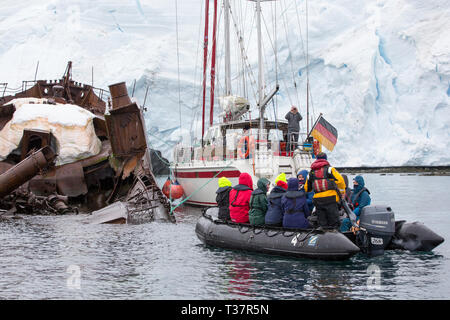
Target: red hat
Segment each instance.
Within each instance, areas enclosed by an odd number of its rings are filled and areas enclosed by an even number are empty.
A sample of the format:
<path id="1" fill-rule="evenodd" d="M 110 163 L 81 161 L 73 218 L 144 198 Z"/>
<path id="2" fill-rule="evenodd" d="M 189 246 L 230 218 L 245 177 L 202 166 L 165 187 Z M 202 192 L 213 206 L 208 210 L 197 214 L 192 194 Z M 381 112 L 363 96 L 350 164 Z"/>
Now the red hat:
<path id="1" fill-rule="evenodd" d="M 281 187 L 285 189 L 286 191 L 288 188 L 288 187 L 287 183 L 281 180 L 278 180 L 276 184 L 276 185 Z"/>

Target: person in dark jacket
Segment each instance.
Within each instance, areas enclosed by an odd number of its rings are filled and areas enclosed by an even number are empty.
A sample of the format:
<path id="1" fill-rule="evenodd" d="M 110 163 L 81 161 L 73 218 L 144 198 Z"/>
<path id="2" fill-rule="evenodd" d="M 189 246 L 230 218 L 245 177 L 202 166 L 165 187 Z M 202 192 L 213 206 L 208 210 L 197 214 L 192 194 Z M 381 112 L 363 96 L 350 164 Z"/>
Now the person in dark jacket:
<path id="1" fill-rule="evenodd" d="M 225 177 L 221 177 L 218 181 L 219 187 L 216 192 L 216 201 L 218 205 L 219 209 L 218 218 L 222 220 L 231 220 L 230 218 L 229 205 L 229 194 L 231 189 L 231 181 L 230 181 Z"/>
<path id="2" fill-rule="evenodd" d="M 230 192 L 229 197 L 229 206 L 230 216 L 232 221 L 238 223 L 249 223 L 249 217 L 248 213 L 250 209 L 249 204 L 250 199 L 253 189 L 253 184 L 251 176 L 247 173 L 240 173 L 239 180 L 239 184 L 233 187 Z"/>
<path id="3" fill-rule="evenodd" d="M 304 186 L 309 173 L 308 172 L 307 170 L 302 170 L 298 172 L 297 177 L 299 181 L 299 190 L 304 190 Z M 314 195 L 314 191 L 311 191 L 306 193 L 308 207 L 311 214 L 314 208 L 313 199 Z"/>
<path id="4" fill-rule="evenodd" d="M 309 209 L 307 203 L 306 194 L 304 190 L 298 190 L 299 186 L 299 180 L 296 178 L 289 178 L 288 183 L 288 190 L 284 196 L 283 196 L 281 201 L 283 213 L 283 228 L 303 228 L 301 229 L 311 228 L 307 218 L 310 214 Z"/>
<path id="5" fill-rule="evenodd" d="M 292 147 L 293 151 L 296 148 L 298 140 L 300 128 L 299 123 L 302 119 L 302 117 L 299 112 L 297 108 L 298 107 L 292 106 L 290 111 L 286 114 L 285 119 L 288 120 L 288 132 L 287 137 L 286 152 L 290 152 Z M 295 145 L 291 146 L 291 142 L 292 138 L 294 140 L 294 144 Z"/>
<path id="6" fill-rule="evenodd" d="M 280 227 L 282 226 L 283 216 L 283 212 L 281 206 L 281 197 L 285 194 L 287 189 L 287 185 L 284 172 L 276 178 L 275 182 L 276 186 L 272 190 L 267 198 L 268 202 L 268 209 L 266 213 L 265 220 L 265 224 L 269 226 L 273 226 Z"/>
<path id="7" fill-rule="evenodd" d="M 354 186 L 351 197 L 351 203 L 353 207 L 353 211 L 356 216 L 358 222 L 362 209 L 367 206 L 371 203 L 370 191 L 365 187 L 365 183 L 363 177 L 358 175 L 353 179 Z M 350 230 L 351 226 L 351 222 L 349 218 L 345 218 L 342 222 L 340 230 L 341 232 L 345 232 Z"/>
<path id="8" fill-rule="evenodd" d="M 266 194 L 270 186 L 270 182 L 267 178 L 262 178 L 258 180 L 257 185 L 258 188 L 253 191 L 251 196 L 250 203 L 249 220 L 251 225 L 265 225 L 265 216 L 267 211 L 268 205 L 267 198 Z"/>

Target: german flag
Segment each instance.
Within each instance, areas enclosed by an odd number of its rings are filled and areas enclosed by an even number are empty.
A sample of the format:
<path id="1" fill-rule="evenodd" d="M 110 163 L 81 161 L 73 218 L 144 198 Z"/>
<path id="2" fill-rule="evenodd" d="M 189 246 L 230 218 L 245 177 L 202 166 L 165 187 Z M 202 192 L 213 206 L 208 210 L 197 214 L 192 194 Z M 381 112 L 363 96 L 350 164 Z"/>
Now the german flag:
<path id="1" fill-rule="evenodd" d="M 314 137 L 317 140 L 330 151 L 332 151 L 337 141 L 338 134 L 336 129 L 327 121 L 320 115 L 319 119 L 316 122 L 314 126 L 311 131 L 310 135 Z"/>

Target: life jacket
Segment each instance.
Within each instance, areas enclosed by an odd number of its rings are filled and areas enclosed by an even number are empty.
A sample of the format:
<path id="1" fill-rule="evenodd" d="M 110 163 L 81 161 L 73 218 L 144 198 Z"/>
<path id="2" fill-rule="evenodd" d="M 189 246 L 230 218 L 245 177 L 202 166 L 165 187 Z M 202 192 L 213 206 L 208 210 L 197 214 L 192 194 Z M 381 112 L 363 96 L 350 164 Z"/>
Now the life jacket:
<path id="1" fill-rule="evenodd" d="M 332 166 L 324 166 L 318 169 L 311 170 L 310 175 L 311 184 L 314 191 L 316 193 L 324 192 L 330 190 L 336 190 L 337 188 L 336 184 L 336 180 L 333 175 L 331 169 L 332 171 Z"/>
<path id="2" fill-rule="evenodd" d="M 355 203 L 353 203 L 354 208 L 356 208 L 360 205 L 359 204 L 357 201 L 362 193 L 365 191 L 367 191 L 369 195 L 370 193 L 370 192 L 367 188 L 363 187 L 355 196 L 354 199 Z"/>

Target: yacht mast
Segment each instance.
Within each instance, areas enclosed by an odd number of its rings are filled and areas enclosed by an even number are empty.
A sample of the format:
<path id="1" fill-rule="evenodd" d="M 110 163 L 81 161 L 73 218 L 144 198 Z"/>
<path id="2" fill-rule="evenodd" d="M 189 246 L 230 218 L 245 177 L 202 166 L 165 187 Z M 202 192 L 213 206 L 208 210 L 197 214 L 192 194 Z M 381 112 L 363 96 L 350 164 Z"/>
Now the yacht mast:
<path id="1" fill-rule="evenodd" d="M 225 95 L 227 96 L 231 95 L 231 73 L 230 52 L 230 32 L 229 28 L 230 22 L 229 16 L 230 10 L 229 0 L 224 0 L 224 26 L 225 48 Z"/>
<path id="2" fill-rule="evenodd" d="M 210 99 L 210 126 L 214 125 L 213 124 L 214 99 L 215 87 L 215 76 L 216 54 L 216 40 L 217 18 L 217 0 L 214 0 L 214 9 L 213 30 L 213 35 L 212 39 L 213 43 L 212 47 L 211 68 L 211 78 Z"/>
<path id="3" fill-rule="evenodd" d="M 208 34 L 209 28 L 208 30 L 209 14 L 209 0 L 205 0 L 205 21 L 204 42 L 204 49 L 203 70 L 203 94 L 202 115 L 202 135 L 201 140 L 202 146 L 203 148 L 204 143 L 205 119 L 205 111 L 206 89 L 206 71 L 207 65 L 208 43 Z"/>
<path id="4" fill-rule="evenodd" d="M 264 127 L 264 106 L 262 104 L 264 97 L 264 89 L 263 66 L 262 46 L 261 25 L 261 7 L 260 0 L 256 0 L 257 27 L 258 49 L 258 90 L 259 98 L 258 105 L 260 109 L 260 139 L 262 139 L 262 135 Z"/>
<path id="5" fill-rule="evenodd" d="M 308 2 L 307 0 L 305 1 L 306 11 L 306 60 L 307 80 L 307 118 L 307 132 L 309 133 L 309 88 L 310 90 L 309 83 L 309 57 L 308 38 Z"/>

